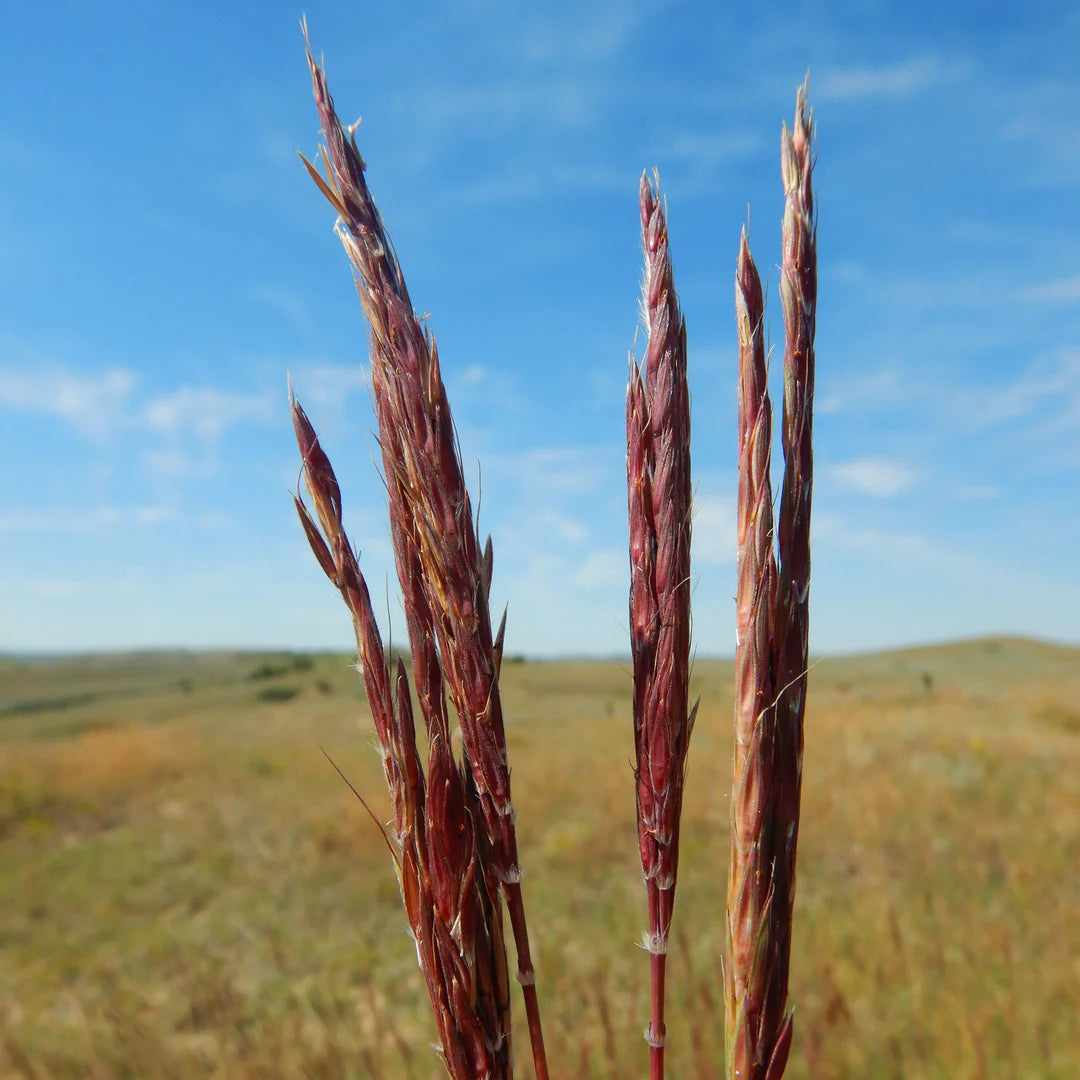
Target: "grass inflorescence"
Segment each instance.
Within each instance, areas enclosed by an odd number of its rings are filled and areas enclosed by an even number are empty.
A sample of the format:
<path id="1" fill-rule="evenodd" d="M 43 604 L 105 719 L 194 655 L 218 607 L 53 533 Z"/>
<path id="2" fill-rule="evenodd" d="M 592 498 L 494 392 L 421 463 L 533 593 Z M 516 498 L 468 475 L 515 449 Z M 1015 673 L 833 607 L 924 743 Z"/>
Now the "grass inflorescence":
<path id="1" fill-rule="evenodd" d="M 296 508 L 315 557 L 351 611 L 362 675 L 393 808 L 392 845 L 404 906 L 439 1032 L 444 1067 L 457 1080 L 512 1076 L 511 1010 L 504 919 L 510 920 L 535 1075 L 547 1080 L 548 1064 L 524 903 L 500 677 L 505 619 L 496 631 L 488 608 L 494 549 L 479 542 L 434 338 L 414 309 L 400 263 L 370 190 L 353 128 L 343 126 L 309 44 L 308 63 L 325 144 L 321 169 L 304 158 L 309 175 L 337 214 L 336 231 L 351 264 L 370 333 L 371 383 L 395 560 L 407 625 L 411 671 L 384 646 L 357 553 L 344 532 L 341 487 L 313 425 L 290 389 L 292 415 L 310 507 L 297 495 Z M 769 463 L 771 416 L 764 349 L 762 289 L 744 234 L 739 252 L 736 303 L 740 356 L 738 634 L 734 771 L 724 993 L 728 1080 L 781 1080 L 793 1035 L 788 996 L 806 692 L 816 277 L 816 227 L 811 181 L 812 123 L 803 88 L 799 91 L 794 128 L 783 132 L 781 166 L 786 196 L 781 283 L 786 338 L 781 432 L 785 464 L 775 537 Z M 642 361 L 631 358 L 626 410 L 630 572 L 630 631 L 637 847 L 646 887 L 648 923 L 643 942 L 650 959 L 648 1042 L 651 1080 L 663 1080 L 666 1061 L 668 964 L 679 861 L 684 785 L 696 706 L 689 708 L 692 485 L 686 327 L 675 290 L 666 209 L 656 180 L 643 175 L 638 192 L 644 267 L 641 307 L 646 339 Z M 293 688 L 275 685 L 259 694 L 263 701 L 287 701 Z M 605 1042 L 612 1057 L 611 1012 L 604 1009 Z M 451 707 L 461 736 L 461 753 L 455 752 Z M 418 748 L 413 700 L 423 720 Z"/>

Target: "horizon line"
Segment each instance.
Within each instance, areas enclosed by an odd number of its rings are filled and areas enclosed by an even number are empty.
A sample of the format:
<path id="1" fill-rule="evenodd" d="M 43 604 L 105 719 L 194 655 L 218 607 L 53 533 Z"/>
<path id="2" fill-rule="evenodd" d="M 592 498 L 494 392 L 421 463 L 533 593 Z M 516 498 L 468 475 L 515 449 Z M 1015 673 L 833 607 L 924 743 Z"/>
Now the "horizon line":
<path id="1" fill-rule="evenodd" d="M 74 659 L 165 656 L 178 654 L 197 655 L 239 654 L 244 655 L 355 656 L 355 650 L 332 648 L 307 648 L 283 645 L 279 646 L 220 645 L 198 646 L 176 645 L 120 646 L 95 649 L 41 650 L 0 649 L 0 661 L 56 661 Z M 850 659 L 932 649 L 985 644 L 1025 643 L 1057 648 L 1080 649 L 1080 642 L 1018 633 L 991 633 L 966 637 L 935 639 L 858 650 L 828 649 L 811 654 L 812 660 L 829 659 Z M 586 653 L 535 653 L 517 651 L 505 653 L 504 661 L 508 663 L 625 663 L 631 660 L 630 652 Z M 734 661 L 734 653 L 713 652 L 694 653 L 692 662 Z M 390 642 L 388 650 L 408 659 L 410 649 L 402 643 Z"/>

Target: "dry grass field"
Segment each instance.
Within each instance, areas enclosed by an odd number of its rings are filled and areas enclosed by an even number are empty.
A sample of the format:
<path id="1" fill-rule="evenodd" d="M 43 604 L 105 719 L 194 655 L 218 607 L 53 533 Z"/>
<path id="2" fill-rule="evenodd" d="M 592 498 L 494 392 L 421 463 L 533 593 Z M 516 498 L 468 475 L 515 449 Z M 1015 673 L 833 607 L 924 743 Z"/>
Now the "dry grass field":
<path id="1" fill-rule="evenodd" d="M 382 837 L 319 751 L 323 746 L 382 817 L 388 812 L 361 684 L 346 658 L 242 654 L 152 654 L 55 660 L 0 660 L 0 1077 L 440 1077 L 433 1027 Z M 796 1023 L 792 1078 L 1073 1078 L 1080 1051 L 1080 650 L 1003 639 L 821 662 L 811 670 L 792 986 Z M 503 684 L 531 926 L 554 1076 L 585 1079 L 642 1075 L 649 966 L 640 949 L 641 885 L 635 840 L 628 663 L 514 663 L 507 658 Z M 721 974 L 731 748 L 732 672 L 729 662 L 700 661 L 692 682 L 703 703 L 691 750 L 669 1005 L 670 1075 L 716 1079 L 722 1075 L 723 984 Z"/>

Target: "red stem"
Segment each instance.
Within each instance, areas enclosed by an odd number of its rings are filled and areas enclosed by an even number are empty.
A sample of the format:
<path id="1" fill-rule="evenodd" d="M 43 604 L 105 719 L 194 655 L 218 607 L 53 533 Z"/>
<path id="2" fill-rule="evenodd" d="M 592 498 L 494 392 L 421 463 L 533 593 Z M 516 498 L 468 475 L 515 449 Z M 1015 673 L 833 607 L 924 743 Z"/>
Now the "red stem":
<path id="1" fill-rule="evenodd" d="M 538 1000 L 535 984 L 535 975 L 531 955 L 521 887 L 519 882 L 505 884 L 505 893 L 513 931 L 518 960 L 518 976 L 522 989 L 532 1050 L 536 1080 L 549 1080 L 549 1075 Z"/>
<path id="2" fill-rule="evenodd" d="M 661 931 L 666 929 L 663 914 L 663 896 L 660 889 L 650 882 L 648 891 L 649 897 L 650 952 L 650 1021 L 647 1038 L 650 1048 L 650 1080 L 664 1080 L 664 1068 L 666 1035 L 665 1012 L 666 966 L 666 931 L 661 937 Z M 655 951 L 662 939 L 664 952 Z"/>

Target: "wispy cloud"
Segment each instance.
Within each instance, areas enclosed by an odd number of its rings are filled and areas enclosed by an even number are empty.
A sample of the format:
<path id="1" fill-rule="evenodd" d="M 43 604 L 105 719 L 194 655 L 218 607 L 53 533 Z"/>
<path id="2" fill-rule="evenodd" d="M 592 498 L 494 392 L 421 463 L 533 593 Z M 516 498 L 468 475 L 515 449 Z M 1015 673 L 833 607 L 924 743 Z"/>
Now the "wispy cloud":
<path id="1" fill-rule="evenodd" d="M 295 327 L 303 331 L 309 329 L 310 321 L 308 307 L 302 296 L 293 290 L 283 287 L 264 283 L 252 287 L 249 291 L 251 299 L 276 311 Z"/>
<path id="2" fill-rule="evenodd" d="M 598 164 L 578 163 L 571 165 L 557 163 L 544 165 L 542 169 L 530 163 L 523 163 L 508 167 L 463 186 L 454 195 L 454 199 L 476 204 L 510 203 L 546 199 L 554 193 L 580 194 L 592 192 L 625 192 L 630 182 L 625 172 Z"/>
<path id="3" fill-rule="evenodd" d="M 412 125 L 421 127 L 434 138 L 445 138 L 447 133 L 490 132 L 517 128 L 526 123 L 560 131 L 585 129 L 593 123 L 598 113 L 600 85 L 597 81 L 579 76 L 529 73 L 496 78 L 488 82 L 469 85 L 426 85 L 400 102 L 402 112 L 407 113 Z"/>
<path id="4" fill-rule="evenodd" d="M 228 427 L 243 423 L 267 423 L 275 416 L 275 402 L 272 394 L 227 390 L 211 386 L 186 386 L 138 401 L 136 394 L 137 380 L 134 373 L 120 366 L 86 374 L 60 362 L 32 362 L 0 366 L 0 410 L 50 416 L 64 421 L 86 436 L 98 438 L 138 428 L 162 436 L 193 435 L 204 443 L 214 443 Z M 168 470 L 166 461 L 157 462 Z"/>
<path id="5" fill-rule="evenodd" d="M 227 428 L 244 422 L 269 422 L 273 417 L 275 409 L 273 398 L 267 393 L 254 394 L 209 387 L 184 386 L 171 393 L 153 398 L 142 407 L 140 420 L 147 428 L 162 435 L 170 435 L 191 432 L 200 440 L 209 443 L 215 442 Z"/>
<path id="6" fill-rule="evenodd" d="M 1026 299 L 1037 303 L 1056 304 L 1073 304 L 1080 303 L 1080 275 L 1042 283 L 1028 287 L 1022 294 Z"/>
<path id="7" fill-rule="evenodd" d="M 954 492 L 955 498 L 967 501 L 988 501 L 998 498 L 1000 494 L 1000 488 L 997 484 L 981 483 L 972 483 L 958 486 Z"/>
<path id="8" fill-rule="evenodd" d="M 914 58 L 892 65 L 873 67 L 864 66 L 828 69 L 814 81 L 813 94 L 817 101 L 845 101 L 875 98 L 904 98 L 930 89 L 945 81 L 955 80 L 969 73 L 971 66 L 961 61 L 945 62 L 935 55 Z"/>
<path id="9" fill-rule="evenodd" d="M 879 458 L 865 457 L 832 466 L 827 472 L 842 487 L 876 498 L 891 498 L 914 487 L 918 479 L 918 471 L 903 462 Z"/>
<path id="10" fill-rule="evenodd" d="M 1033 187 L 1071 187 L 1080 183 L 1080 121 L 1077 116 L 1080 103 L 1080 81 L 1056 78 L 1050 76 L 1023 84 L 1015 84 L 998 89 L 997 101 L 990 103 L 1001 123 L 996 133 L 1003 142 L 1021 145 L 1022 151 L 1017 160 L 1017 177 Z"/>
<path id="11" fill-rule="evenodd" d="M 569 34 L 563 20 L 536 18 L 524 23 L 514 58 L 523 57 L 532 62 L 546 63 L 553 60 L 563 63 L 569 58 L 593 61 L 610 59 L 622 51 L 638 27 L 643 13 L 636 5 L 620 5 L 612 9 L 590 12 L 582 11 L 575 14 L 573 33 Z"/>
<path id="12" fill-rule="evenodd" d="M 149 474 L 157 478 L 178 479 L 212 475 L 216 468 L 216 464 L 213 453 L 190 454 L 176 447 L 162 448 L 144 450 L 139 456 L 141 464 Z"/>
<path id="13" fill-rule="evenodd" d="M 816 512 L 812 524 L 812 541 L 840 550 L 870 555 L 876 560 L 889 557 L 909 562 L 949 562 L 949 554 L 944 552 L 923 533 L 909 530 L 895 530 L 855 525 L 838 515 L 825 512 Z"/>
<path id="14" fill-rule="evenodd" d="M 52 599 L 63 599 L 77 596 L 87 590 L 87 581 L 59 578 L 22 578 L 18 583 L 18 591 L 31 596 Z"/>
<path id="15" fill-rule="evenodd" d="M 887 368 L 882 370 L 854 374 L 836 373 L 823 373 L 822 384 L 819 388 L 815 408 L 819 415 L 837 414 L 853 410 L 887 405 L 896 406 L 911 396 L 912 390 L 910 379 L 906 383 L 896 369 Z"/>
<path id="16" fill-rule="evenodd" d="M 57 534 L 95 534 L 131 527 L 150 528 L 173 522 L 180 517 L 179 509 L 169 505 L 145 505 L 128 507 L 102 506 L 84 509 L 63 508 L 39 510 L 18 510 L 0 514 L 0 533 Z"/>
<path id="17" fill-rule="evenodd" d="M 917 365 L 911 373 L 900 374 L 896 369 L 884 369 L 861 376 L 825 375 L 816 409 L 821 416 L 857 411 L 889 413 L 893 418 L 910 415 L 913 407 L 924 420 L 946 425 L 937 429 L 939 433 L 970 438 L 971 433 L 1012 423 L 1039 414 L 1041 418 L 1037 432 L 1046 433 L 1080 425 L 1080 349 L 1064 348 L 1035 360 L 1011 380 L 979 383 L 947 383 L 939 377 L 928 378 Z M 858 470 L 849 475 L 836 474 L 836 479 L 857 484 L 861 475 Z"/>
<path id="18" fill-rule="evenodd" d="M 200 530 L 211 531 L 221 530 L 232 525 L 234 521 L 233 516 L 226 511 L 211 509 L 196 514 L 193 519 L 194 523 Z"/>
<path id="19" fill-rule="evenodd" d="M 466 432 L 474 421 L 487 428 L 492 417 L 507 418 L 527 412 L 529 406 L 519 390 L 517 373 L 506 365 L 490 366 L 474 362 L 460 369 L 452 366 L 443 371 L 448 394 L 454 405 L 455 412 L 461 422 L 460 429 L 463 444 L 466 440 Z"/>
<path id="20" fill-rule="evenodd" d="M 891 274 L 872 270 L 857 262 L 849 260 L 827 268 L 845 285 L 857 288 L 898 308 L 921 314 L 998 309 L 1004 304 L 1011 304 L 1028 289 L 1024 279 L 1015 272 L 999 265 L 963 272 L 953 269 L 945 273 Z"/>
<path id="21" fill-rule="evenodd" d="M 557 557 L 569 566 L 581 561 L 592 531 L 585 523 L 554 505 L 537 506 L 535 499 L 527 499 L 515 509 L 500 515 L 492 530 L 494 534 L 496 562 L 500 575 L 508 566 L 521 565 L 522 560 L 540 553 Z"/>
<path id="22" fill-rule="evenodd" d="M 580 543 L 588 537 L 589 531 L 587 527 L 579 521 L 567 515 L 556 509 L 552 508 L 540 513 L 540 521 L 544 529 L 560 540 L 567 543 Z"/>
<path id="23" fill-rule="evenodd" d="M 583 588 L 600 588 L 629 582 L 629 566 L 627 552 L 620 549 L 611 549 L 593 550 L 575 569 L 573 575 L 574 584 Z"/>
<path id="24" fill-rule="evenodd" d="M 43 166 L 44 162 L 40 149 L 22 137 L 5 130 L 0 132 L 0 161 L 7 167 L 13 167 L 34 168 Z"/>
<path id="25" fill-rule="evenodd" d="M 368 370 L 359 363 L 344 365 L 319 363 L 298 366 L 290 373 L 297 396 L 309 412 L 314 412 L 339 409 L 348 395 L 368 389 Z"/>
<path id="26" fill-rule="evenodd" d="M 978 428 L 991 427 L 1017 420 L 1042 412 L 1047 420 L 1043 427 L 1080 424 L 1080 349 L 1062 349 L 1053 360 L 1044 360 L 1033 365 L 1021 377 L 1005 385 L 960 389 L 950 395 L 956 415 L 963 417 L 966 426 Z"/>
<path id="27" fill-rule="evenodd" d="M 641 4 L 559 13 L 543 13 L 521 20 L 505 5 L 495 5 L 482 16 L 485 39 L 495 46 L 494 60 L 474 68 L 458 67 L 463 76 L 453 80 L 414 80 L 409 90 L 395 94 L 394 107 L 427 146 L 436 147 L 477 134 L 489 141 L 494 133 L 528 130 L 533 137 L 547 134 L 574 135 L 591 130 L 601 121 L 617 80 L 620 60 L 626 55 L 646 14 Z"/>
<path id="28" fill-rule="evenodd" d="M 610 471 L 610 455 L 601 449 L 585 447 L 540 447 L 517 454 L 499 453 L 486 453 L 484 457 L 484 470 L 498 477 L 508 479 L 530 498 L 545 494 L 562 496 L 585 495 L 597 489 Z"/>
<path id="29" fill-rule="evenodd" d="M 743 160 L 756 154 L 767 144 L 759 133 L 747 131 L 733 131 L 722 133 L 711 130 L 707 132 L 683 132 L 675 135 L 669 142 L 659 145 L 655 152 L 661 162 L 666 160 L 685 161 L 698 164 L 712 164 L 725 161 Z"/>
<path id="30" fill-rule="evenodd" d="M 13 411 L 52 416 L 71 424 L 82 433 L 99 438 L 115 429 L 135 386 L 136 378 L 130 370 L 114 368 L 94 373 L 81 373 L 55 363 L 0 367 L 0 407 Z"/>
<path id="31" fill-rule="evenodd" d="M 692 544 L 692 558 L 696 565 L 720 565 L 734 562 L 737 554 L 736 503 L 734 498 L 711 494 L 697 494 L 693 503 Z"/>

